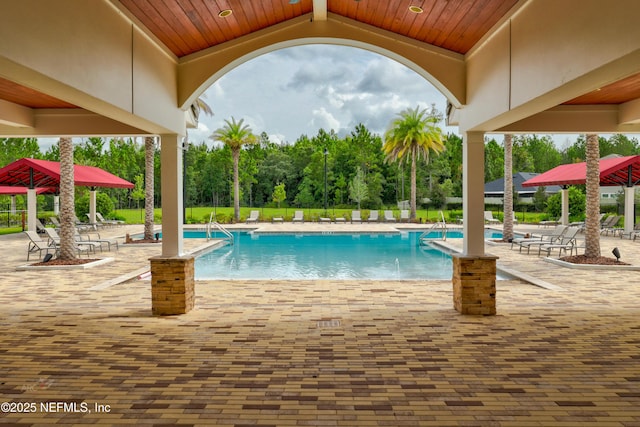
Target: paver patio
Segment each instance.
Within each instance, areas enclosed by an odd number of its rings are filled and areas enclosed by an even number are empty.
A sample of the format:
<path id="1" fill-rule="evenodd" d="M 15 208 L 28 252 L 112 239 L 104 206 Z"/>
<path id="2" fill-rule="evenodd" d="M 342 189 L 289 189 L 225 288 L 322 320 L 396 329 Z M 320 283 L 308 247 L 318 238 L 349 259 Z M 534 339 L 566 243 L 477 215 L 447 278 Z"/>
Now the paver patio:
<path id="1" fill-rule="evenodd" d="M 640 273 L 569 270 L 508 249 L 508 245 L 488 246 L 486 252 L 500 256 L 500 263 L 543 279 L 556 287 L 547 290 L 518 280 L 498 281 L 498 315 L 489 317 L 461 316 L 453 309 L 451 281 L 197 281 L 196 309 L 185 315 L 173 317 L 151 316 L 150 281 L 131 280 L 115 285 L 126 273 L 148 268 L 148 258 L 159 253 L 159 247 L 121 246 L 112 263 L 86 270 L 58 271 L 14 271 L 27 258 L 25 236 L 1 236 L 0 320 L 3 332 L 0 338 L 0 401 L 9 403 L 0 414 L 0 423 L 19 425 L 101 425 L 356 426 L 529 426 L 640 426 Z M 609 254 L 613 246 L 619 247 L 624 260 L 640 264 L 640 242 L 603 237 L 603 254 Z M 112 236 L 141 230 L 141 225 L 106 230 Z M 330 226 L 334 230 L 352 227 L 346 224 L 302 224 L 307 229 Z M 190 251 L 206 242 L 188 239 L 184 247 Z M 388 225 L 352 225 L 357 229 L 382 228 Z M 259 225 L 282 230 L 289 224 Z"/>

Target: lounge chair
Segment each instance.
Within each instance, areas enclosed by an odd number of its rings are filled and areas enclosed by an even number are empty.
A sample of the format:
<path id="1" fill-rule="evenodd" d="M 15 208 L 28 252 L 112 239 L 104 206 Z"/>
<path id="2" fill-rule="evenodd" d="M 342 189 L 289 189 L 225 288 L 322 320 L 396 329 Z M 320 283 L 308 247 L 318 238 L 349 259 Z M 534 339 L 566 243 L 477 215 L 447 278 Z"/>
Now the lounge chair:
<path id="1" fill-rule="evenodd" d="M 617 233 L 622 231 L 624 229 L 617 227 L 617 223 L 618 223 L 621 217 L 616 215 L 613 215 L 606 218 L 602 223 L 600 233 L 602 234 L 604 233 L 607 237 L 610 233 L 615 236 Z"/>
<path id="2" fill-rule="evenodd" d="M 500 222 L 500 221 L 494 218 L 491 211 L 484 211 L 484 218 L 486 223 L 491 224 L 499 224 Z"/>
<path id="3" fill-rule="evenodd" d="M 297 222 L 304 223 L 304 214 L 302 210 L 296 210 L 292 219 L 292 222 L 296 223 Z"/>
<path id="4" fill-rule="evenodd" d="M 543 244 L 539 246 L 539 251 L 538 255 L 540 255 L 543 250 L 547 252 L 548 257 L 553 249 L 559 249 L 559 255 L 561 255 L 563 251 L 570 251 L 571 256 L 575 247 L 577 253 L 577 246 L 576 237 L 580 229 L 577 227 L 568 227 L 566 233 L 559 239 L 555 243 L 551 243 Z"/>
<path id="5" fill-rule="evenodd" d="M 515 243 L 519 246 L 519 251 L 520 253 L 525 246 L 527 249 L 527 253 L 529 253 L 532 246 L 557 243 L 564 235 L 567 231 L 569 227 L 562 225 L 558 225 L 549 233 L 544 233 L 537 237 L 521 238 L 517 238 L 512 240 L 511 249 Z"/>
<path id="6" fill-rule="evenodd" d="M 410 214 L 409 210 L 401 210 L 400 213 L 400 222 L 409 222 L 410 218 Z"/>
<path id="7" fill-rule="evenodd" d="M 101 244 L 106 243 L 109 251 L 111 250 L 111 245 L 115 245 L 117 251 L 119 248 L 117 239 L 103 238 L 100 235 L 96 230 L 92 232 L 88 232 L 82 235 L 78 232 L 76 232 L 75 237 L 76 241 L 79 242 L 85 241 L 92 242 L 96 242 Z M 102 252 L 102 245 L 101 250 Z"/>
<path id="8" fill-rule="evenodd" d="M 102 251 L 101 243 L 97 242 L 85 241 L 78 240 L 78 238 L 73 238 L 76 245 L 76 249 L 81 253 L 86 252 L 95 252 L 97 247 Z M 45 231 L 47 233 L 49 240 L 49 246 L 60 246 L 60 237 L 56 230 L 52 228 L 46 228 Z"/>
<path id="9" fill-rule="evenodd" d="M 318 221 L 322 223 L 331 223 L 331 218 L 329 217 L 319 217 Z"/>
<path id="10" fill-rule="evenodd" d="M 392 211 L 390 210 L 385 210 L 384 213 L 384 221 L 387 222 L 396 222 L 396 218 L 394 216 Z"/>
<path id="11" fill-rule="evenodd" d="M 107 226 L 117 226 L 122 225 L 126 222 L 120 220 L 116 220 L 106 219 L 103 216 L 100 212 L 96 212 L 96 218 L 99 224 L 101 224 Z"/>
<path id="12" fill-rule="evenodd" d="M 37 232 L 31 231 L 24 231 L 30 240 L 28 245 L 27 262 L 29 259 L 31 254 L 38 252 L 40 260 L 42 257 L 42 252 L 45 252 L 45 255 L 51 251 L 55 254 L 59 248 L 55 245 L 51 245 L 37 234 Z"/>
<path id="13" fill-rule="evenodd" d="M 352 212 L 351 219 L 351 223 L 356 222 L 362 223 L 361 212 L 358 210 L 353 210 Z"/>
<path id="14" fill-rule="evenodd" d="M 369 216 L 367 220 L 369 222 L 378 222 L 379 220 L 379 212 L 376 210 L 372 211 L 371 210 Z"/>
<path id="15" fill-rule="evenodd" d="M 254 223 L 258 222 L 259 218 L 259 211 L 257 210 L 253 210 L 250 212 L 250 216 L 246 219 L 246 223 Z"/>
<path id="16" fill-rule="evenodd" d="M 623 232 L 625 231 L 620 232 L 620 237 L 623 238 L 626 236 L 630 239 L 633 239 L 638 232 L 640 232 L 640 222 L 638 223 L 636 223 L 633 229 L 629 232 Z"/>

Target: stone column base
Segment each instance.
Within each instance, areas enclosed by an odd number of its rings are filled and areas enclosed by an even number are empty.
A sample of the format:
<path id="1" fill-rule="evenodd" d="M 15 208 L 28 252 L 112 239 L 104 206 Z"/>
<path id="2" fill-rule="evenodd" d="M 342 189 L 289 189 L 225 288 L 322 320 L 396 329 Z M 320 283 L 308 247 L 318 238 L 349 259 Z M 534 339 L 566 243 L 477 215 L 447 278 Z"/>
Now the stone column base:
<path id="1" fill-rule="evenodd" d="M 184 314 L 190 311 L 194 306 L 195 297 L 194 256 L 168 257 L 158 256 L 150 259 L 151 264 L 152 286 L 151 290 L 152 294 L 152 311 L 154 315 L 173 315 Z"/>
<path id="2" fill-rule="evenodd" d="M 483 315 L 496 315 L 496 261 L 499 257 L 491 256 L 468 256 L 453 254 L 453 292 L 454 308 L 462 314 Z"/>

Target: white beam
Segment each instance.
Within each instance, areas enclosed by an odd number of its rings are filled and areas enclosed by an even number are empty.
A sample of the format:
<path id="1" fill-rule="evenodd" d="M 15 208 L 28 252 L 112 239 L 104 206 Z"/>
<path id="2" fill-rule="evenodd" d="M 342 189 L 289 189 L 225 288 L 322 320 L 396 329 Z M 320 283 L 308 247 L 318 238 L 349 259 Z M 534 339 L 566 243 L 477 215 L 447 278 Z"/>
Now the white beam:
<path id="1" fill-rule="evenodd" d="M 11 126 L 2 123 L 2 117 L 0 113 L 0 135 L 6 136 L 21 137 L 37 136 L 41 137 L 78 136 L 88 137 L 95 136 L 148 135 L 145 131 L 83 109 L 38 109 L 32 110 L 33 122 L 27 127 L 19 127 Z"/>
<path id="2" fill-rule="evenodd" d="M 621 123 L 620 116 L 623 114 L 621 108 L 616 105 L 560 105 L 497 129 L 496 132 L 503 133 L 622 133 L 631 133 L 640 132 L 640 102 L 635 108 L 630 101 L 625 114 L 625 123 Z M 639 111 L 634 111 L 637 107 Z M 635 117 L 636 121 L 631 121 Z"/>
<path id="3" fill-rule="evenodd" d="M 4 124 L 9 126 L 24 127 L 34 127 L 34 117 L 33 110 L 29 108 L 0 99 L 0 124 Z"/>
<path id="4" fill-rule="evenodd" d="M 636 124 L 640 124 L 640 99 L 636 99 L 620 105 L 619 108 L 619 113 L 618 120 L 620 124 L 630 124 L 634 123 Z"/>
<path id="5" fill-rule="evenodd" d="M 327 0 L 313 0 L 313 21 L 327 21 Z"/>

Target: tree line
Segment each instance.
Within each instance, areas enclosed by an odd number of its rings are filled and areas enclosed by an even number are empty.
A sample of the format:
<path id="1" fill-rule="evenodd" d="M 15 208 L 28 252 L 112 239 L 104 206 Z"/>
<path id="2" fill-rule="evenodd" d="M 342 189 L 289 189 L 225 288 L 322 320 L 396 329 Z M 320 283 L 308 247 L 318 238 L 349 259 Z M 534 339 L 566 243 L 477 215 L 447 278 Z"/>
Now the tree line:
<path id="1" fill-rule="evenodd" d="M 386 162 L 382 137 L 372 133 L 360 123 L 345 137 L 322 129 L 313 137 L 302 135 L 294 143 L 281 145 L 270 141 L 266 133 L 259 134 L 257 143 L 241 149 L 239 160 L 239 199 L 242 207 L 285 206 L 305 208 L 323 207 L 325 198 L 325 160 L 326 164 L 327 202 L 330 207 L 360 207 L 364 209 L 376 209 L 396 205 L 397 201 L 410 199 L 410 168 L 407 164 Z M 109 196 L 117 209 L 143 207 L 144 201 L 145 146 L 143 138 L 107 138 L 91 137 L 74 144 L 74 163 L 98 166 L 137 185 L 133 190 L 117 189 L 100 189 Z M 233 206 L 233 161 L 231 147 L 207 141 L 189 143 L 184 151 L 185 206 Z M 451 133 L 444 137 L 442 153 L 431 153 L 429 159 L 417 159 L 416 183 L 418 200 L 429 198 L 433 207 L 441 207 L 446 197 L 462 195 L 462 138 Z M 563 148 L 558 148 L 549 135 L 513 135 L 513 172 L 544 172 L 560 164 L 585 161 L 586 140 L 583 135 Z M 56 143 L 43 152 L 36 138 L 0 138 L 0 168 L 22 157 L 28 157 L 59 161 L 59 148 Z M 504 172 L 504 141 L 489 138 L 485 145 L 485 182 L 501 178 Z M 609 138 L 599 137 L 600 158 L 610 154 L 629 155 L 640 154 L 639 140 L 623 135 L 613 135 Z M 160 157 L 156 146 L 155 157 L 155 206 L 161 206 L 160 187 Z M 39 197 L 40 209 L 52 210 L 50 198 Z M 81 199 L 88 189 L 76 188 L 77 199 Z M 8 196 L 1 196 L 0 206 L 8 206 Z"/>

